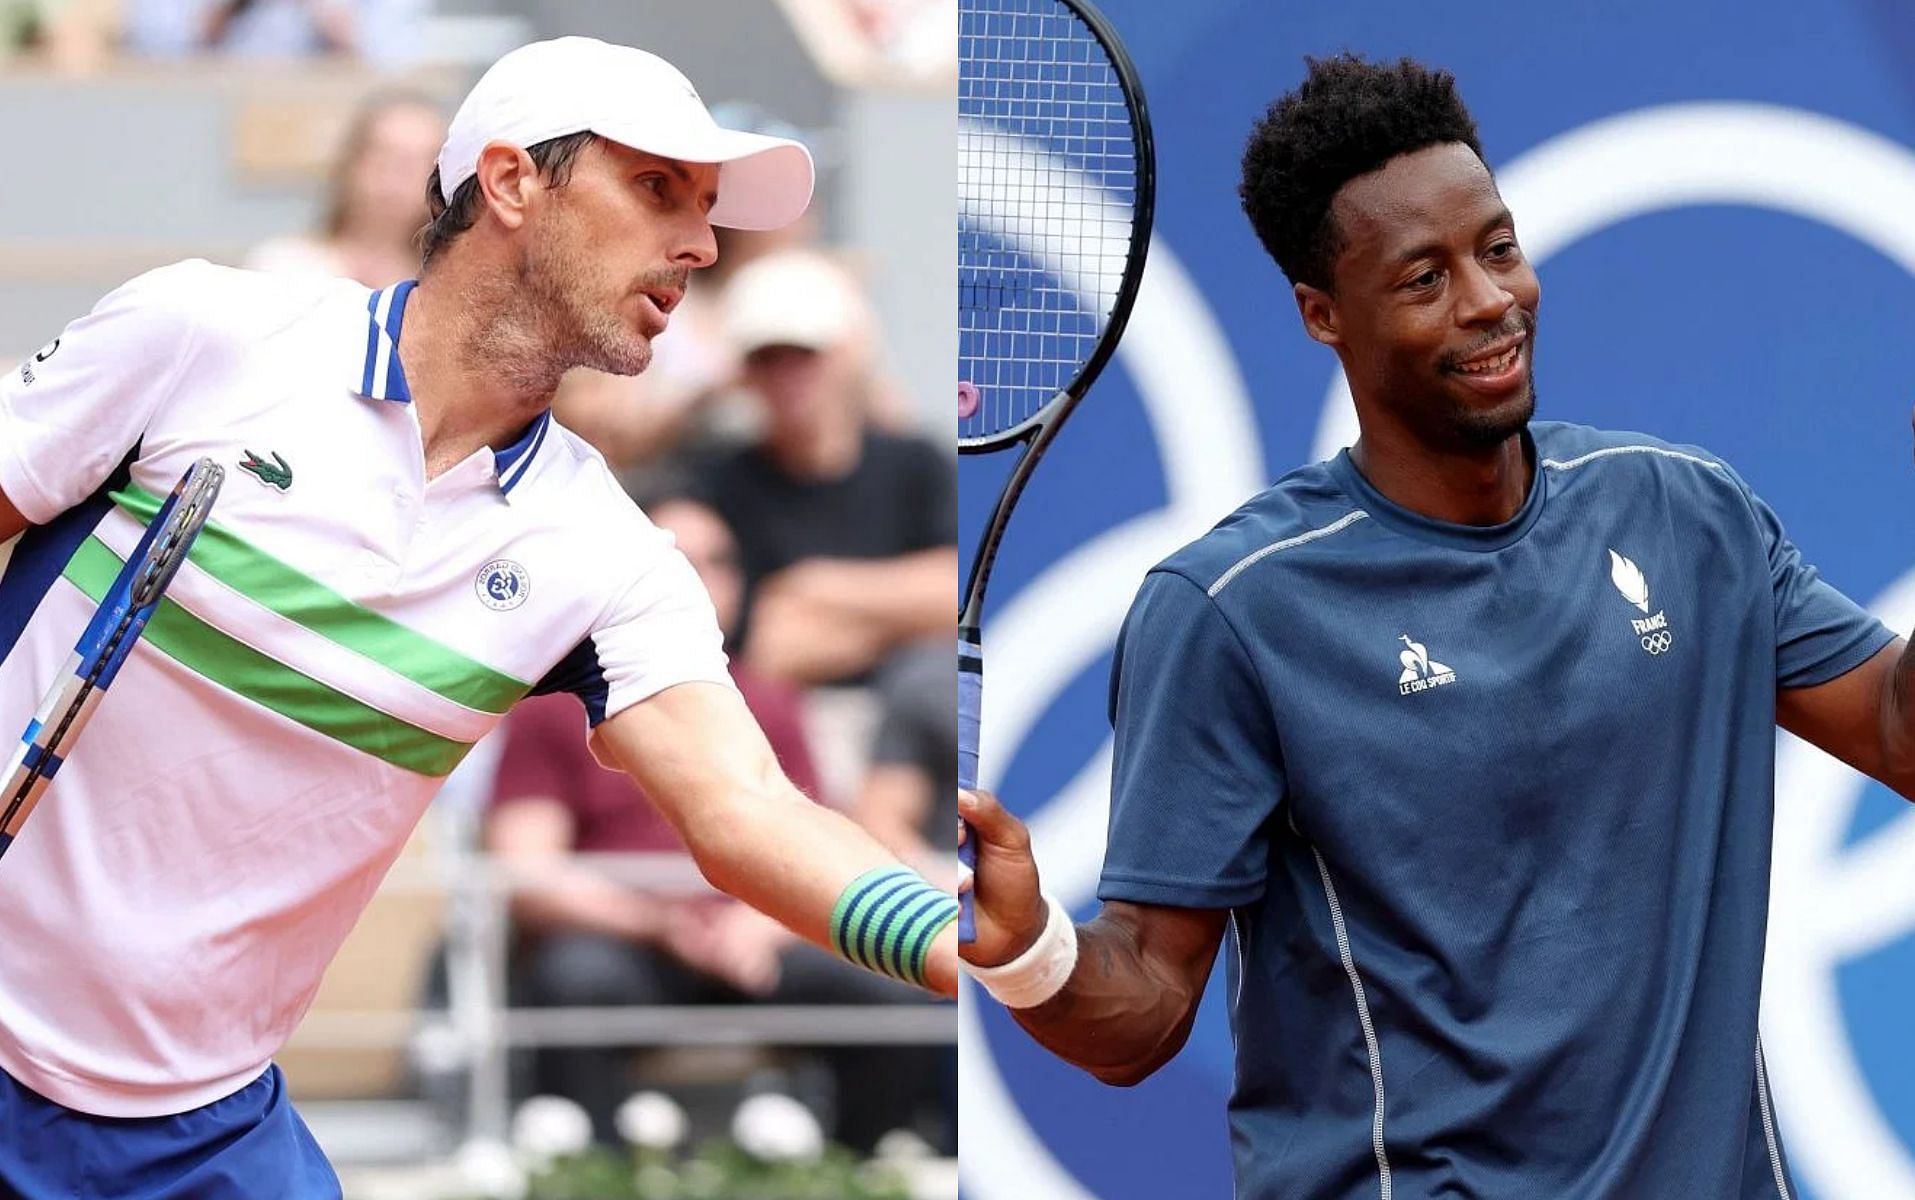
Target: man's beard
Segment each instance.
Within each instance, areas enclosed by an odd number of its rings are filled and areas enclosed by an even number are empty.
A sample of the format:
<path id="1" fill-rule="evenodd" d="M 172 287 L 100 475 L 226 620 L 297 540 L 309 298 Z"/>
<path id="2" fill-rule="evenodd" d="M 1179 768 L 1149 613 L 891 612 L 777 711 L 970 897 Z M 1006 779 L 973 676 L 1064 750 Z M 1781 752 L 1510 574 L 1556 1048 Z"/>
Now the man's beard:
<path id="1" fill-rule="evenodd" d="M 1494 449 L 1525 429 L 1534 415 L 1536 404 L 1534 353 L 1536 321 L 1533 314 L 1517 310 L 1510 315 L 1509 328 L 1496 333 L 1524 334 L 1525 342 L 1523 348 L 1525 373 L 1522 394 L 1516 399 L 1489 409 L 1454 401 L 1447 394 L 1437 402 L 1438 411 L 1435 416 L 1439 436 L 1453 448 L 1468 453 Z"/>
<path id="2" fill-rule="evenodd" d="M 570 253 L 568 240 L 553 234 L 534 239 L 520 268 L 518 292 L 523 309 L 558 374 L 577 366 L 621 376 L 638 375 L 649 366 L 652 356 L 651 339 L 623 322 L 616 301 L 607 302 L 601 297 L 624 297 L 625 293 L 610 280 L 592 257 Z"/>
<path id="3" fill-rule="evenodd" d="M 1465 451 L 1479 451 L 1493 449 L 1524 430 L 1534 416 L 1536 401 L 1532 367 L 1520 401 L 1487 410 L 1458 405 L 1453 407 L 1443 422 L 1453 443 Z"/>

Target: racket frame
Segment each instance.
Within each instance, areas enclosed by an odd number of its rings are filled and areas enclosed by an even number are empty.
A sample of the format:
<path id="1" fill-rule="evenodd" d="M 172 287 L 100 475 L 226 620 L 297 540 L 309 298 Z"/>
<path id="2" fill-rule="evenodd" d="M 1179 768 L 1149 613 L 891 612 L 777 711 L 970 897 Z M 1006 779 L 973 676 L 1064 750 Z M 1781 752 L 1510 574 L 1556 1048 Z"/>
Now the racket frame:
<path id="1" fill-rule="evenodd" d="M 54 687 L 45 696 L 8 762 L 0 795 L 0 856 L 12 844 L 104 695 L 188 554 L 216 499 L 225 475 L 222 466 L 202 457 L 182 476 L 83 630 Z"/>
<path id="2" fill-rule="evenodd" d="M 1115 73 L 1130 118 L 1135 156 L 1132 221 L 1125 265 L 1103 334 L 1069 385 L 1023 421 L 992 435 L 958 438 L 959 454 L 984 454 L 1026 443 L 994 505 L 972 557 L 958 622 L 960 757 L 960 783 L 968 772 L 975 779 L 981 709 L 983 659 L 981 633 L 984 593 L 1012 512 L 1033 471 L 1068 416 L 1087 393 L 1118 346 L 1142 282 L 1154 218 L 1156 173 L 1154 140 L 1140 76 L 1113 27 L 1088 0 L 1056 0 L 1081 20 L 1103 49 Z M 966 889 L 960 896 L 959 942 L 968 943 L 975 939 L 973 895 Z M 958 851 L 966 875 L 975 865 L 975 843 L 967 838 Z"/>
<path id="3" fill-rule="evenodd" d="M 984 592 L 1011 513 L 1034 468 L 1066 418 L 1087 393 L 1114 352 L 1128 323 L 1142 280 L 1154 218 L 1156 173 L 1154 140 L 1140 76 L 1112 25 L 1089 0 L 1056 0 L 1080 18 L 1106 52 L 1123 93 L 1135 137 L 1136 167 L 1132 224 L 1126 262 L 1108 320 L 1098 342 L 1072 382 L 1030 416 L 1007 429 L 991 435 L 958 438 L 959 454 L 991 453 L 1027 442 L 1029 447 L 1015 465 L 992 510 L 973 555 L 959 619 L 960 635 L 969 633 L 974 642 L 981 627 Z"/>

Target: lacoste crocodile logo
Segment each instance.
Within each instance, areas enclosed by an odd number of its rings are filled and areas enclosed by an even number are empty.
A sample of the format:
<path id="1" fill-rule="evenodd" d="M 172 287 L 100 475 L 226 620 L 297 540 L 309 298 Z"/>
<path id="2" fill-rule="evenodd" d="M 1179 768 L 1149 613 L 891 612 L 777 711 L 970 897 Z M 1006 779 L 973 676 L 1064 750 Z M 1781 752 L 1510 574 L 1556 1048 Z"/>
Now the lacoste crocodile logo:
<path id="1" fill-rule="evenodd" d="M 250 450 L 246 450 L 246 459 L 239 464 L 241 469 L 251 472 L 264 484 L 286 492 L 290 487 L 294 477 L 289 464 L 276 452 L 272 453 L 272 462 L 267 462 Z"/>

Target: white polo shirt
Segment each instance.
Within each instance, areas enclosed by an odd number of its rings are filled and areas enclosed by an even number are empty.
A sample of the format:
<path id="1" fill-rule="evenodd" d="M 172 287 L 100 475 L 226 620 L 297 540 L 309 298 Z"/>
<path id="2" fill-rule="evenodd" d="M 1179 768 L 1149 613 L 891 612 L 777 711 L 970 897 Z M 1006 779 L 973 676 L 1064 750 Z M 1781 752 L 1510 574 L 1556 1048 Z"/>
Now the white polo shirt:
<path id="1" fill-rule="evenodd" d="M 189 262 L 153 271 L 118 290 L 0 382 L 0 488 L 32 522 L 0 579 L 0 737 L 22 730 L 153 510 L 194 459 L 211 456 L 228 474 L 208 527 L 82 739 L 0 865 L 0 1070 L 69 1108 L 112 1117 L 177 1113 L 224 1096 L 257 1077 L 306 1011 L 324 970 L 447 772 L 521 695 L 559 689 L 579 694 L 594 722 L 677 682 L 730 683 L 712 606 L 687 562 L 626 497 L 594 450 L 543 415 L 508 449 L 479 451 L 429 483 L 397 344 L 410 283 L 374 293 L 350 282 L 267 276 Z"/>

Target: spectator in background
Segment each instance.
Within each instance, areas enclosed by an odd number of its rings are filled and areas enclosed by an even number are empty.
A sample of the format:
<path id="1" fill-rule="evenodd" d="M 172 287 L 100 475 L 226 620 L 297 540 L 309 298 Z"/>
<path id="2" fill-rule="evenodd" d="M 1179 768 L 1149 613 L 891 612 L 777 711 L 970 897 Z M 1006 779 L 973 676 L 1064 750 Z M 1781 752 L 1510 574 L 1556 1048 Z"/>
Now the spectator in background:
<path id="1" fill-rule="evenodd" d="M 957 23 L 957 0 L 846 0 L 855 22 L 883 61 L 913 76 L 932 77 L 957 69 L 956 40 L 950 33 Z"/>
<path id="2" fill-rule="evenodd" d="M 418 52 L 419 25 L 428 8 L 428 0 L 126 0 L 126 32 L 129 51 L 167 58 L 207 51 L 243 57 L 304 57 L 330 55 L 355 57 L 379 64 L 394 65 L 411 61 Z"/>
<path id="3" fill-rule="evenodd" d="M 880 842 L 935 883 L 955 889 L 957 882 L 954 836 L 958 821 L 956 755 L 958 727 L 950 659 L 939 642 L 935 649 L 896 655 L 881 672 L 875 687 L 884 701 L 884 711 L 871 749 L 870 762 L 852 814 Z"/>
<path id="4" fill-rule="evenodd" d="M 874 669 L 901 648 L 952 632 L 957 571 L 955 470 L 947 449 L 878 428 L 869 420 L 873 323 L 862 295 L 845 273 L 819 254 L 794 250 L 762 258 L 738 270 L 725 292 L 725 324 L 740 362 L 743 382 L 764 405 L 764 431 L 760 442 L 709 461 L 696 475 L 696 488 L 737 532 L 747 587 L 747 613 L 737 643 L 749 667 L 768 676 L 806 684 L 866 683 Z"/>
<path id="5" fill-rule="evenodd" d="M 427 221 L 426 190 L 447 125 L 438 107 L 424 96 L 395 91 L 372 98 L 354 115 L 335 159 L 321 227 L 315 235 L 274 239 L 254 248 L 242 265 L 257 270 L 348 277 L 376 290 L 417 275 L 421 265 L 418 236 Z"/>
<path id="6" fill-rule="evenodd" d="M 686 900 L 607 880 L 581 867 L 516 895 L 512 912 L 519 930 L 528 935 L 515 963 L 516 991 L 533 1006 L 583 1006 L 768 1002 L 885 1004 L 928 1002 L 918 991 L 857 969 L 796 937 L 744 904 L 716 894 Z M 578 707 L 568 698 L 553 696 L 523 701 L 509 717 L 486 825 L 486 845 L 504 864 L 541 867 L 577 852 L 684 852 L 676 833 L 625 775 L 601 769 L 590 756 Z M 937 1052 L 853 1047 L 826 1054 L 837 1086 L 835 1137 L 864 1153 L 889 1129 L 910 1124 L 914 1106 L 940 1104 Z M 743 590 L 735 544 L 719 515 L 696 501 L 674 500 L 647 507 L 655 523 L 673 533 L 711 595 L 722 629 L 735 623 Z M 588 1109 L 598 1139 L 616 1145 L 614 1110 L 634 1087 L 621 1057 L 603 1048 L 553 1047 L 537 1055 L 538 1090 L 569 1097 Z M 736 665 L 733 675 L 792 781 L 815 796 L 816 784 L 800 725 L 799 693 Z"/>
<path id="7" fill-rule="evenodd" d="M 0 40 L 5 43 L 4 49 L 20 49 L 33 53 L 47 66 L 67 74 L 86 74 L 99 70 L 109 59 L 118 21 L 118 0 L 0 0 Z M 6 56 L 0 48 L 0 59 Z"/>

